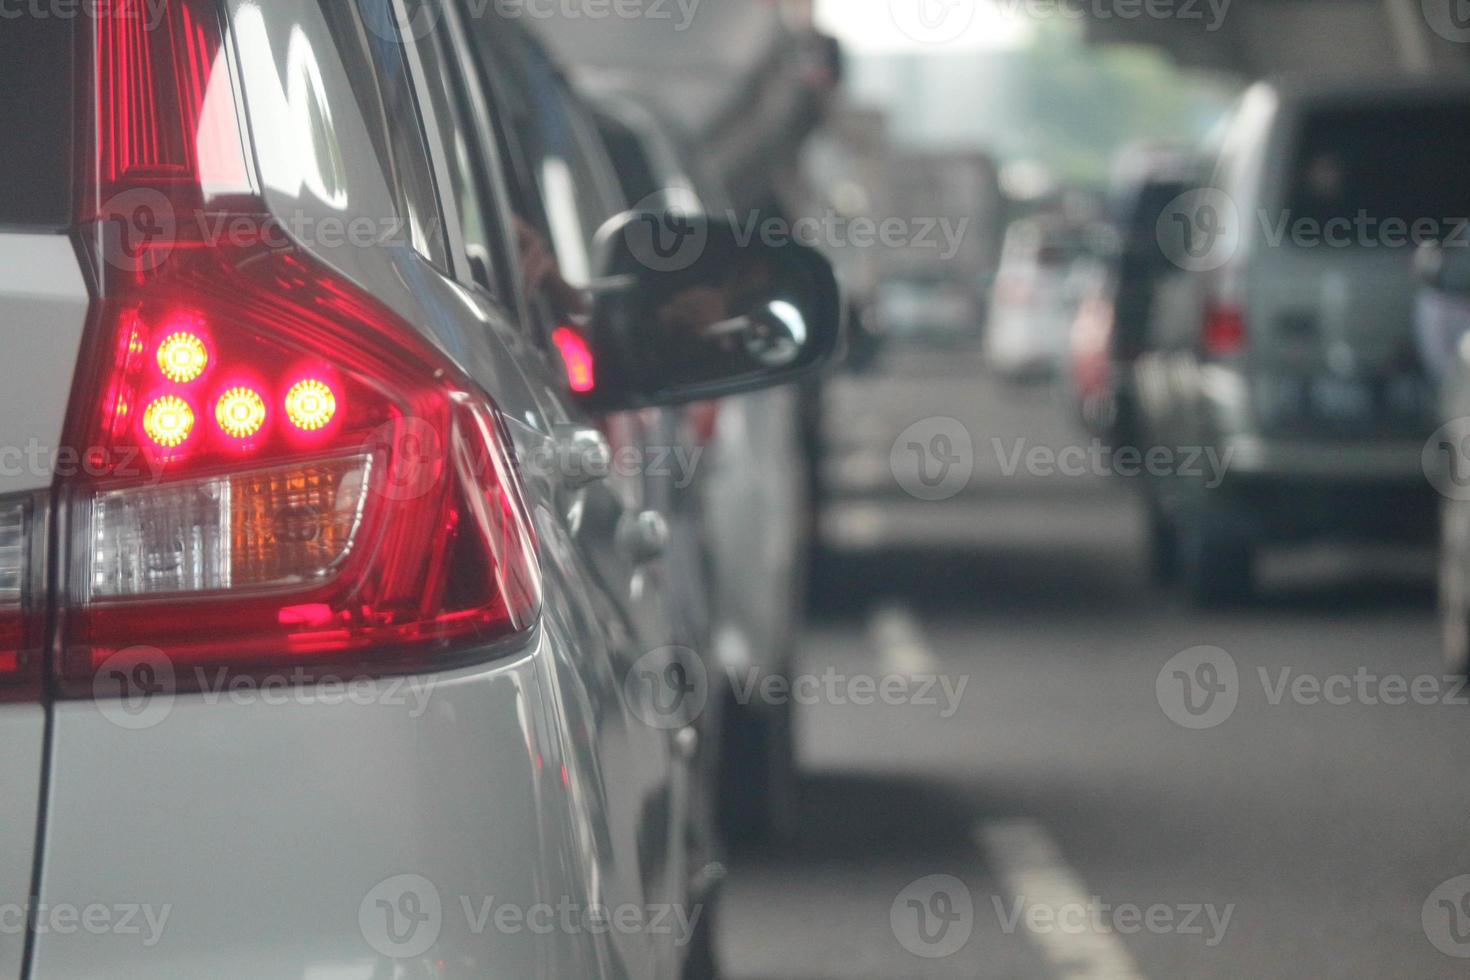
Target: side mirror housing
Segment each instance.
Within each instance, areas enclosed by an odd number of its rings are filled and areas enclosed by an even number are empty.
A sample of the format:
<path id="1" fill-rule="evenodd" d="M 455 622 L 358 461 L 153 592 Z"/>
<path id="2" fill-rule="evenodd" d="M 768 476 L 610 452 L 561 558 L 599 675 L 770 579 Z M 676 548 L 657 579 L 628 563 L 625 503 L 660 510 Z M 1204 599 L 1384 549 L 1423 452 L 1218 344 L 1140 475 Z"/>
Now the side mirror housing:
<path id="1" fill-rule="evenodd" d="M 611 411 L 705 400 L 782 384 L 825 364 L 838 353 L 843 340 L 842 304 L 830 263 L 813 249 L 793 243 L 775 246 L 745 235 L 732 223 L 707 216 L 670 212 L 629 212 L 614 218 L 599 232 L 597 244 L 599 278 L 594 282 L 589 334 L 597 381 L 581 400 L 595 410 Z"/>

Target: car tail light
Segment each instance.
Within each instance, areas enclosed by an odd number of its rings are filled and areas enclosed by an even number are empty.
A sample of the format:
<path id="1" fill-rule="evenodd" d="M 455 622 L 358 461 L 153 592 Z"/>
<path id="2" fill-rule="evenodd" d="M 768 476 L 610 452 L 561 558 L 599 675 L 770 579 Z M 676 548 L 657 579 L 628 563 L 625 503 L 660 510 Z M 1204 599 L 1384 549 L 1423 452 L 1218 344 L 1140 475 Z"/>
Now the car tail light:
<path id="1" fill-rule="evenodd" d="M 0 699 L 6 690 L 30 675 L 30 655 L 39 645 L 38 617 L 34 611 L 30 585 L 34 566 L 32 551 L 33 505 L 29 497 L 0 498 Z"/>
<path id="2" fill-rule="evenodd" d="M 267 246 L 265 205 L 251 196 L 238 135 L 243 132 L 214 0 L 170 0 L 158 28 L 137 28 L 142 2 L 122 1 L 101 14 L 96 35 L 97 150 L 93 165 L 101 225 L 115 219 L 109 201 L 142 191 L 163 195 L 177 212 L 148 243 L 155 261 L 135 265 L 101 260 L 102 295 L 94 310 L 94 338 L 76 381 L 66 439 L 89 463 L 60 489 L 67 511 L 66 594 L 60 617 L 63 692 L 86 694 L 98 665 L 114 656 L 167 656 L 176 667 L 205 663 L 247 670 L 274 665 L 408 670 L 437 668 L 531 628 L 540 609 L 540 581 L 533 534 L 499 413 L 461 370 L 393 312 L 302 250 Z M 206 238 L 220 213 L 230 217 L 230 241 Z M 262 234 L 239 234 L 253 220 Z"/>
<path id="3" fill-rule="evenodd" d="M 1243 349 L 1246 341 L 1246 324 L 1244 312 L 1240 307 L 1231 304 L 1211 303 L 1206 310 L 1202 335 L 1204 349 L 1208 354 L 1219 356 L 1237 353 Z"/>

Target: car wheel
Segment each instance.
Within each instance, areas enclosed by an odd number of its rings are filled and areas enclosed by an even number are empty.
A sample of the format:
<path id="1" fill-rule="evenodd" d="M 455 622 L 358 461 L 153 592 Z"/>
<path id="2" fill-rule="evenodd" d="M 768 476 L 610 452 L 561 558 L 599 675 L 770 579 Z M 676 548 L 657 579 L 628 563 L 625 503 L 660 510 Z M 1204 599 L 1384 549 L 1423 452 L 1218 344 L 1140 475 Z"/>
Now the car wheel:
<path id="1" fill-rule="evenodd" d="M 1441 523 L 1442 535 L 1438 573 L 1438 607 L 1442 638 L 1442 651 L 1446 669 L 1460 677 L 1470 672 L 1470 611 L 1464 583 L 1464 571 L 1463 536 L 1467 530 L 1466 521 L 1467 513 L 1464 506 L 1451 503 L 1444 508 Z"/>
<path id="2" fill-rule="evenodd" d="M 718 932 L 717 900 L 712 897 L 705 902 L 685 950 L 684 962 L 680 980 L 719 980 L 721 975 L 716 941 Z"/>
<path id="3" fill-rule="evenodd" d="M 735 843 L 778 843 L 789 839 L 794 829 L 797 785 L 791 703 L 788 698 L 784 703 L 756 707 L 734 703 L 725 712 L 721 745 L 720 788 L 720 811 L 724 836 Z"/>
<path id="4" fill-rule="evenodd" d="M 1148 493 L 1145 498 L 1145 515 L 1146 525 L 1148 570 L 1150 581 L 1159 586 L 1171 585 L 1178 580 L 1180 569 L 1180 546 L 1177 533 L 1160 503 L 1152 494 Z"/>
<path id="5" fill-rule="evenodd" d="M 1470 674 L 1470 620 L 1463 599 L 1452 602 L 1440 601 L 1440 619 L 1442 634 L 1442 650 L 1446 671 L 1458 677 Z"/>
<path id="6" fill-rule="evenodd" d="M 1179 570 L 1188 598 L 1196 607 L 1211 608 L 1231 605 L 1249 599 L 1254 587 L 1255 557 L 1255 536 L 1248 523 L 1233 515 L 1215 512 L 1205 512 L 1188 519 L 1179 533 Z"/>

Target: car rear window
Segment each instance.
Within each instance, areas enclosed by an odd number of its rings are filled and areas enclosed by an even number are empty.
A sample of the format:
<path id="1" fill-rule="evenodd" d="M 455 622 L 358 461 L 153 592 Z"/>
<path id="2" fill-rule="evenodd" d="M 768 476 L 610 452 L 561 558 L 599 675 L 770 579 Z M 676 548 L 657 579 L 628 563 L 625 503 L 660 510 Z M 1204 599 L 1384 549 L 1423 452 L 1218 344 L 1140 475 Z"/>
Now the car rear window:
<path id="1" fill-rule="evenodd" d="M 73 127 L 73 20 L 53 16 L 38 16 L 26 9 L 0 20 L 0 132 L 6 133 L 4 153 L 0 153 L 0 227 L 62 229 L 70 225 Z"/>
<path id="2" fill-rule="evenodd" d="M 1411 223 L 1428 218 L 1448 232 L 1470 214 L 1470 102 L 1446 100 L 1432 103 L 1387 103 L 1366 108 L 1319 110 L 1310 116 L 1303 127 L 1291 171 L 1288 207 L 1292 220 L 1306 218 L 1324 225 L 1329 221 L 1370 219 L 1352 240 L 1371 243 L 1374 227 L 1390 219 Z"/>

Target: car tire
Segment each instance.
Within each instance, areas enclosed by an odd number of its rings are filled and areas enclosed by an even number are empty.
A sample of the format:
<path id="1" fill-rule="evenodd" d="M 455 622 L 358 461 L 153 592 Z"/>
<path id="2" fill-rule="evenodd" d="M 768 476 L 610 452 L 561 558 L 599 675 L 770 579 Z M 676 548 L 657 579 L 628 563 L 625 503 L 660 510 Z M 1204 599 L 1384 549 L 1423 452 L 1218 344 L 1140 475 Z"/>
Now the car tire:
<path id="1" fill-rule="evenodd" d="M 1442 651 L 1446 671 L 1454 677 L 1470 676 L 1470 621 L 1463 600 L 1451 605 L 1441 600 L 1440 609 L 1440 622 L 1442 633 Z"/>
<path id="2" fill-rule="evenodd" d="M 1450 502 L 1443 508 L 1441 522 L 1441 540 L 1437 584 L 1442 653 L 1446 670 L 1456 676 L 1470 675 L 1470 600 L 1464 585 L 1464 549 L 1463 538 L 1467 529 L 1465 504 Z"/>
<path id="3" fill-rule="evenodd" d="M 681 980 L 719 980 L 721 973 L 717 949 L 718 921 L 718 901 L 712 896 L 704 901 L 701 913 L 685 950 Z"/>
<path id="4" fill-rule="evenodd" d="M 1180 548 L 1179 537 L 1166 512 L 1153 494 L 1146 492 L 1144 505 L 1146 522 L 1148 574 L 1151 582 L 1157 586 L 1166 586 L 1174 584 L 1180 576 Z"/>
<path id="5" fill-rule="evenodd" d="M 1237 604 L 1249 599 L 1254 589 L 1255 555 L 1255 535 L 1247 522 L 1232 514 L 1211 511 L 1193 515 L 1180 530 L 1178 556 L 1179 570 L 1189 602 L 1199 608 L 1216 608 Z"/>
<path id="6" fill-rule="evenodd" d="M 789 840 L 794 830 L 797 788 L 792 706 L 788 698 L 783 703 L 755 706 L 732 703 L 725 710 L 721 743 L 720 788 L 720 816 L 725 839 L 737 844 L 780 843 Z"/>

